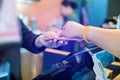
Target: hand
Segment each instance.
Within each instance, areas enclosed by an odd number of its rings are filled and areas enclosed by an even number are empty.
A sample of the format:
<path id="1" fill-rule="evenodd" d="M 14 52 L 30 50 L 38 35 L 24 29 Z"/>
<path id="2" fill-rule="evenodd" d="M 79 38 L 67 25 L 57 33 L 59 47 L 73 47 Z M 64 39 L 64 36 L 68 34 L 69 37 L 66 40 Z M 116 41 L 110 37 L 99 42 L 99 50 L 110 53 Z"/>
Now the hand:
<path id="1" fill-rule="evenodd" d="M 56 40 L 60 38 L 58 36 L 55 32 L 49 31 L 47 32 L 46 32 L 39 36 L 36 40 L 36 44 L 38 47 L 41 46 L 41 43 L 44 47 L 45 46 L 49 48 L 55 48 L 59 47 L 63 45 L 66 45 L 67 43 L 67 41 L 58 40 Z"/>
<path id="2" fill-rule="evenodd" d="M 80 24 L 72 21 L 69 21 L 64 25 L 63 30 L 60 36 L 66 37 L 69 38 L 82 38 L 83 27 L 84 26 Z"/>

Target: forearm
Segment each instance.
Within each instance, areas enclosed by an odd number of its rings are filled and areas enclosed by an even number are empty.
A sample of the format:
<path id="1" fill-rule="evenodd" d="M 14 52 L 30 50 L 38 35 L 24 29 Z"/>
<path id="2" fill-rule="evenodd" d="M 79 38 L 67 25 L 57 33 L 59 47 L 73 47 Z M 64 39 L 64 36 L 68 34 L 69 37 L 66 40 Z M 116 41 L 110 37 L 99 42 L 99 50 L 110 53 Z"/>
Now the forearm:
<path id="1" fill-rule="evenodd" d="M 86 27 L 86 28 L 82 25 L 78 23 L 72 21 L 68 21 L 64 26 L 63 31 L 62 30 L 61 36 L 71 38 L 83 38 L 86 42 L 88 40 L 90 41 L 94 44 L 95 44 L 100 47 L 108 51 L 117 57 L 119 57 L 120 59 L 120 30 L 103 29 L 102 28 L 90 27 Z M 87 38 L 87 40 L 85 39 Z"/>
<path id="2" fill-rule="evenodd" d="M 20 19 L 18 20 L 20 25 L 21 25 L 22 33 L 21 32 L 22 36 L 22 42 L 21 46 L 34 53 L 38 53 L 42 51 L 45 51 L 43 50 L 47 47 L 42 46 L 44 47 L 40 46 L 36 46 L 35 42 L 39 35 L 36 35 L 32 33 L 32 32 L 28 30 L 21 20 Z"/>
<path id="3" fill-rule="evenodd" d="M 117 57 L 119 57 L 120 59 L 120 30 L 116 30 L 104 29 L 92 27 L 88 30 L 87 35 L 88 40 L 89 40 L 93 43 L 106 50 L 107 50 Z"/>

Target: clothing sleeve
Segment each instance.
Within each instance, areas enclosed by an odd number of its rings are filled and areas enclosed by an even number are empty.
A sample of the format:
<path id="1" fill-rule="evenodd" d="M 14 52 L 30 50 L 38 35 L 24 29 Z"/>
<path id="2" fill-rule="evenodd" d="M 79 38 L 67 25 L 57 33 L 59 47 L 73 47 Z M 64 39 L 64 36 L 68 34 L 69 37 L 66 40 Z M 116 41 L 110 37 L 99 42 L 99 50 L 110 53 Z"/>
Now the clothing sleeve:
<path id="1" fill-rule="evenodd" d="M 22 34 L 21 32 L 22 36 L 22 45 L 20 45 L 24 48 L 25 48 L 30 51 L 34 53 L 38 53 L 44 51 L 46 47 L 45 46 L 41 47 L 39 47 L 35 46 L 35 39 L 40 35 L 36 35 L 32 33 L 32 32 L 28 30 L 26 26 L 23 24 L 22 20 L 19 19 L 19 23 L 22 31 L 21 30 Z"/>

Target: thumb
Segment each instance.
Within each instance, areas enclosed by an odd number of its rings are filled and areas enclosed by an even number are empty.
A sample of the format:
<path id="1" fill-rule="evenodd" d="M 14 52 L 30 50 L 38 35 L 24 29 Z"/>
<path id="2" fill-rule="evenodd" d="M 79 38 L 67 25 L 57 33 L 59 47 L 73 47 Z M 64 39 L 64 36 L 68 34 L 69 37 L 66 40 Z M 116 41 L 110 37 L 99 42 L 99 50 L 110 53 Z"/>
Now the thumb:
<path id="1" fill-rule="evenodd" d="M 62 31 L 59 36 L 60 37 L 64 37 L 64 32 Z"/>

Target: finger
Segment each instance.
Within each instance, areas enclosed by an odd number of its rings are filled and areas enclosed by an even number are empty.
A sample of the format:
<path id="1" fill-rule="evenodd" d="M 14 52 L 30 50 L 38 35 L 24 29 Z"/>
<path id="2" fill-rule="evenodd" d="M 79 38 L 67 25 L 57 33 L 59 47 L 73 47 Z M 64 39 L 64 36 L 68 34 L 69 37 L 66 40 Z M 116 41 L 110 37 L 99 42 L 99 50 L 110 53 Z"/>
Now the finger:
<path id="1" fill-rule="evenodd" d="M 51 42 L 52 44 L 52 40 L 50 40 L 46 42 L 47 47 L 51 48 L 52 47 Z"/>
<path id="2" fill-rule="evenodd" d="M 60 36 L 58 37 L 65 37 L 64 33 L 66 32 L 61 32 Z"/>
<path id="3" fill-rule="evenodd" d="M 64 42 L 62 41 L 58 41 L 58 44 L 62 45 Z"/>
<path id="4" fill-rule="evenodd" d="M 58 41 L 57 46 L 58 47 L 59 47 L 63 45 L 63 41 Z"/>
<path id="5" fill-rule="evenodd" d="M 49 43 L 52 43 L 54 41 L 50 40 L 49 39 Z"/>
<path id="6" fill-rule="evenodd" d="M 61 45 L 67 45 L 69 43 L 66 41 L 62 41 L 58 43 Z"/>
<path id="7" fill-rule="evenodd" d="M 51 43 L 53 47 L 56 47 L 57 45 L 57 39 L 53 39 L 53 42 Z"/>
<path id="8" fill-rule="evenodd" d="M 53 39 L 53 43 L 54 41 L 56 44 L 57 40 L 58 39 Z"/>
<path id="9" fill-rule="evenodd" d="M 44 38 L 51 39 L 58 38 L 58 35 L 56 33 L 52 32 L 48 32 L 44 33 Z"/>
<path id="10" fill-rule="evenodd" d="M 65 26 L 61 29 L 65 30 L 66 27 Z"/>
<path id="11" fill-rule="evenodd" d="M 65 24 L 62 29 L 65 30 L 66 28 L 66 24 Z"/>
<path id="12" fill-rule="evenodd" d="M 65 40 L 63 45 L 67 45 L 69 43 L 66 41 Z"/>
<path id="13" fill-rule="evenodd" d="M 51 48 L 56 48 L 60 45 L 57 44 L 57 40 L 55 39 L 49 42 L 51 43 L 49 43 L 51 46 Z"/>

